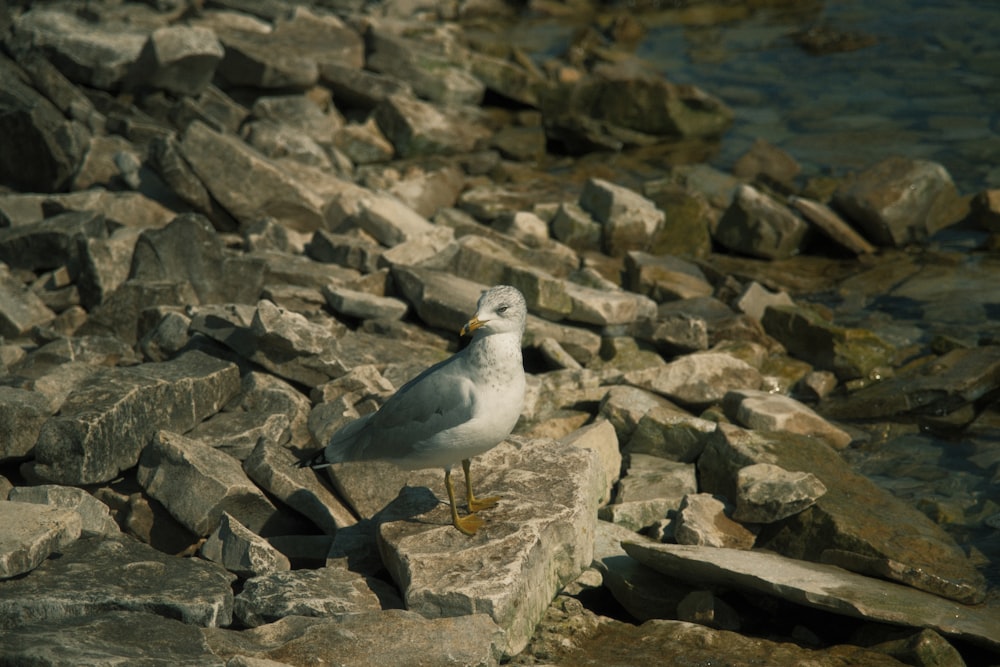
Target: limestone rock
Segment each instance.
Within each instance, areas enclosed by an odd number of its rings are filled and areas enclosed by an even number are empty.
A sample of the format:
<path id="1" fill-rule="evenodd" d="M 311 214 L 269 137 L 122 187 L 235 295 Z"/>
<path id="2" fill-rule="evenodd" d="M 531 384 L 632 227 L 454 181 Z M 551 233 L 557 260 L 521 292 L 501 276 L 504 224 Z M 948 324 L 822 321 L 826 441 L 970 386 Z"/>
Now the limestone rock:
<path id="1" fill-rule="evenodd" d="M 790 472 L 778 466 L 767 463 L 756 463 L 740 469 L 737 474 L 736 486 L 735 509 L 732 516 L 737 521 L 751 523 L 772 523 L 802 511 L 816 502 L 826 491 L 825 485 L 812 473 L 804 472 Z"/>
<path id="2" fill-rule="evenodd" d="M 834 425 L 803 404 L 790 397 L 759 390 L 739 389 L 728 392 L 723 398 L 723 408 L 730 419 L 746 428 L 769 431 L 784 431 L 814 437 L 839 450 L 848 446 L 853 439 L 850 434 Z"/>
<path id="3" fill-rule="evenodd" d="M 66 656 L 72 656 L 72 663 L 78 666 L 120 664 L 141 665 L 165 664 L 184 665 L 192 667 L 220 667 L 223 663 L 209 649 L 200 629 L 190 624 L 145 611 L 100 611 L 89 615 L 47 619 L 42 623 L 32 623 L 8 630 L 0 635 L 0 652 L 8 662 L 23 664 L 54 665 L 66 664 Z"/>
<path id="4" fill-rule="evenodd" d="M 95 240 L 106 239 L 108 235 L 108 224 L 104 216 L 92 211 L 79 212 L 68 212 L 50 216 L 41 221 L 0 229 L 0 259 L 10 267 L 23 268 L 35 271 L 51 269 L 80 262 L 79 241 L 85 238 Z"/>
<path id="5" fill-rule="evenodd" d="M 958 192 L 947 170 L 939 163 L 898 157 L 889 157 L 865 170 L 852 181 L 842 186 L 834 195 L 834 206 L 843 211 L 862 228 L 869 240 L 880 246 L 901 246 L 925 240 L 929 235 L 958 220 L 963 214 L 957 209 Z"/>
<path id="6" fill-rule="evenodd" d="M 203 27 L 179 25 L 170 25 L 154 30 L 149 36 L 140 54 L 132 74 L 133 79 L 147 85 L 181 95 L 197 95 L 210 84 L 218 64 L 224 56 L 224 49 L 212 31 Z"/>
<path id="7" fill-rule="evenodd" d="M 723 548 L 748 550 L 753 546 L 755 538 L 754 534 L 730 518 L 731 508 L 722 499 L 707 493 L 687 494 L 679 508 L 674 535 L 678 544 L 695 545 Z"/>
<path id="8" fill-rule="evenodd" d="M 625 380 L 630 384 L 649 390 L 686 405 L 704 406 L 720 400 L 728 390 L 739 388 L 756 389 L 761 385 L 761 374 L 747 363 L 725 353 L 708 351 L 684 356 L 661 367 L 625 373 Z"/>
<path id="9" fill-rule="evenodd" d="M 575 431 L 559 440 L 561 445 L 570 445 L 595 452 L 597 456 L 597 461 L 605 481 L 604 485 L 605 491 L 598 500 L 598 504 L 605 504 L 610 500 L 614 485 L 620 474 L 622 461 L 617 435 L 613 426 L 606 420 L 601 419 Z"/>
<path id="10" fill-rule="evenodd" d="M 381 101 L 374 110 L 374 118 L 381 130 L 393 145 L 398 156 L 404 159 L 435 154 L 447 154 L 471 152 L 481 142 L 487 139 L 487 129 L 477 122 L 465 122 L 455 114 L 448 113 L 410 96 L 396 93 Z"/>
<path id="11" fill-rule="evenodd" d="M 86 537 L 62 549 L 60 558 L 48 560 L 28 575 L 17 579 L 0 582 L 0 628 L 6 629 L 40 619 L 55 621 L 62 618 L 91 616 L 97 613 L 116 610 L 145 611 L 179 619 L 189 624 L 209 627 L 229 624 L 232 620 L 232 594 L 230 583 L 235 577 L 217 565 L 196 559 L 178 558 L 161 553 L 148 546 L 127 538 L 113 539 Z"/>
<path id="12" fill-rule="evenodd" d="M 234 612 L 236 617 L 248 627 L 258 627 L 281 619 L 287 616 L 336 617 L 346 614 L 358 614 L 381 611 L 379 598 L 366 581 L 366 578 L 343 567 L 331 566 L 312 570 L 266 573 L 246 581 L 243 589 L 234 599 Z"/>
<path id="13" fill-rule="evenodd" d="M 945 634 L 977 643 L 995 650 L 1000 643 L 995 633 L 1000 617 L 994 608 L 967 606 L 898 584 L 863 576 L 829 565 L 799 561 L 774 554 L 692 546 L 626 542 L 622 545 L 632 557 L 667 575 L 710 584 L 723 584 L 791 600 L 799 604 L 855 617 L 915 627 L 929 627 Z"/>
<path id="14" fill-rule="evenodd" d="M 708 420 L 695 417 L 675 407 L 654 407 L 643 414 L 623 451 L 626 454 L 647 454 L 673 461 L 688 463 L 697 460 L 703 450 L 708 436 L 716 429 L 716 423 Z"/>
<path id="15" fill-rule="evenodd" d="M 388 610 L 349 615 L 336 620 L 292 616 L 268 625 L 243 631 L 212 629 L 205 631 L 205 637 L 214 654 L 226 660 L 245 656 L 249 659 L 262 660 L 270 667 L 273 661 L 283 664 L 306 664 L 320 655 L 334 655 L 341 663 L 363 667 L 377 667 L 388 664 L 431 664 L 443 667 L 497 667 L 500 658 L 501 632 L 486 613 L 452 618 L 426 619 L 411 611 Z"/>
<path id="16" fill-rule="evenodd" d="M 681 258 L 669 255 L 653 255 L 637 250 L 627 252 L 625 256 L 626 281 L 630 290 L 648 296 L 658 303 L 666 301 L 712 295 L 713 288 L 697 265 Z"/>
<path id="17" fill-rule="evenodd" d="M 647 390 L 624 385 L 614 385 L 607 391 L 598 408 L 598 415 L 608 420 L 614 426 L 620 441 L 626 441 L 631 437 L 637 426 L 645 414 L 654 409 L 661 408 L 678 412 L 683 412 L 667 400 Z"/>
<path id="18" fill-rule="evenodd" d="M 114 536 L 120 534 L 120 529 L 111 516 L 108 506 L 82 489 L 73 487 L 54 485 L 40 485 L 36 486 L 21 486 L 13 488 L 8 496 L 8 500 L 25 503 L 34 503 L 73 510 L 80 515 L 82 533 Z"/>
<path id="19" fill-rule="evenodd" d="M 138 462 L 140 452 L 159 429 L 186 431 L 217 410 L 239 391 L 239 375 L 235 366 L 199 352 L 188 352 L 172 361 L 98 371 L 68 396 L 58 415 L 49 419 L 42 427 L 35 450 L 34 472 L 45 480 L 70 484 L 87 484 L 108 481 Z"/>
<path id="20" fill-rule="evenodd" d="M 9 338 L 18 338 L 26 334 L 34 327 L 46 324 L 54 319 L 55 313 L 49 309 L 36 293 L 28 289 L 5 270 L 0 270 L 0 335 Z"/>
<path id="21" fill-rule="evenodd" d="M 794 208 L 825 235 L 839 245 L 856 254 L 861 255 L 874 253 L 876 248 L 857 232 L 830 207 L 804 197 L 790 196 L 789 201 L 790 205 Z"/>
<path id="22" fill-rule="evenodd" d="M 790 354 L 822 369 L 832 371 L 842 380 L 868 378 L 880 368 L 891 366 L 895 353 L 894 348 L 875 334 L 867 330 L 841 327 L 823 319 L 812 309 L 796 306 L 770 306 L 765 309 L 762 323 L 766 332 L 784 345 Z"/>
<path id="23" fill-rule="evenodd" d="M 223 512 L 218 526 L 201 547 L 200 552 L 202 557 L 219 564 L 238 576 L 246 578 L 269 574 L 276 571 L 285 571 L 290 569 L 290 564 L 287 558 L 266 541 L 249 530 L 227 512 Z"/>
<path id="24" fill-rule="evenodd" d="M 0 591 L 3 585 L 2 580 L 17 576 L 34 569 L 54 552 L 61 551 L 80 536 L 82 522 L 79 513 L 71 509 L 48 505 L 0 500 L 0 555 Z M 0 628 L 4 625 L 0 614 Z"/>
<path id="25" fill-rule="evenodd" d="M 806 510 L 766 527 L 758 537 L 757 545 L 789 556 L 813 561 L 832 562 L 852 570 L 902 582 L 914 587 L 967 603 L 977 603 L 984 598 L 984 579 L 945 531 L 911 506 L 900 501 L 867 479 L 852 472 L 838 454 L 826 445 L 808 437 L 784 433 L 752 432 L 720 423 L 699 460 L 699 478 L 703 491 L 734 499 L 738 470 L 753 463 L 771 463 L 792 472 L 812 472 L 826 487 L 828 491 Z"/>
<path id="26" fill-rule="evenodd" d="M 714 236 L 721 244 L 734 251 L 756 257 L 767 259 L 782 259 L 797 254 L 809 229 L 808 224 L 789 209 L 749 185 L 740 185 L 735 198 L 718 223 Z"/>
<path id="27" fill-rule="evenodd" d="M 646 249 L 650 241 L 664 221 L 664 213 L 656 208 L 655 204 L 636 192 L 601 179 L 589 179 L 585 185 L 579 199 L 579 206 L 590 214 L 602 227 L 603 248 L 612 256 L 621 256 L 630 251 Z"/>
<path id="28" fill-rule="evenodd" d="M 277 509 L 257 487 L 247 478 L 236 459 L 207 445 L 164 430 L 159 432 L 142 453 L 137 474 L 139 482 L 149 495 L 163 503 L 175 518 L 197 535 L 207 535 L 217 528 L 223 512 L 228 512 L 253 532 L 260 534 L 280 534 L 280 516 Z"/>
<path id="29" fill-rule="evenodd" d="M 628 457 L 629 464 L 625 474 L 618 482 L 613 503 L 601 509 L 598 517 L 638 532 L 653 525 L 679 508 L 684 497 L 697 491 L 694 464 L 680 463 L 644 454 L 631 453 Z"/>
<path id="30" fill-rule="evenodd" d="M 366 34 L 367 42 L 366 68 L 408 82 L 420 97 L 445 106 L 465 104 L 478 106 L 485 92 L 484 84 L 444 54 L 436 53 L 428 43 L 395 35 L 375 24 Z"/>
<path id="31" fill-rule="evenodd" d="M 590 216 L 590 214 L 574 202 L 562 202 L 557 210 L 550 223 L 552 236 L 577 251 L 600 251 L 602 242 L 602 225 Z"/>
<path id="32" fill-rule="evenodd" d="M 51 413 L 48 399 L 40 392 L 4 386 L 0 388 L 0 461 L 23 459 L 33 450 L 42 426 Z"/>
<path id="33" fill-rule="evenodd" d="M 447 509 L 439 506 L 418 521 L 384 522 L 379 528 L 379 546 L 383 561 L 402 591 L 407 608 L 430 618 L 487 613 L 505 630 L 504 653 L 515 654 L 524 647 L 544 609 L 560 587 L 577 577 L 592 560 L 597 503 L 604 486 L 593 453 L 541 441 L 510 440 L 473 461 L 474 484 L 480 495 L 498 491 L 504 497 L 495 508 L 481 513 L 487 524 L 471 539 L 451 527 Z"/>

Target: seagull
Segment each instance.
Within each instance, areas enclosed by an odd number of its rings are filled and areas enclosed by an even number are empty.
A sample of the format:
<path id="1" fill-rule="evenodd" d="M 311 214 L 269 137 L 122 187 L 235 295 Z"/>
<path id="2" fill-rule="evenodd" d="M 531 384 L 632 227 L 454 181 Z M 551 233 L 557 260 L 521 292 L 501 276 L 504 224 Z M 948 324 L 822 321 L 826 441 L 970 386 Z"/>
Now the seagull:
<path id="1" fill-rule="evenodd" d="M 311 458 L 299 462 L 299 467 L 323 468 L 332 464 L 353 461 L 386 460 L 408 470 L 443 466 L 453 526 L 466 535 L 473 536 L 484 522 L 474 514 L 497 503 L 500 497 L 476 498 L 473 493 L 469 459 L 493 448 L 511 433 L 522 411 L 525 383 L 521 346 L 527 313 L 526 301 L 520 291 L 511 286 L 499 285 L 484 291 L 479 299 L 475 316 L 461 328 L 461 335 L 473 334 L 470 344 L 451 357 L 430 367 L 404 385 L 375 412 L 347 424 L 333 434 L 328 444 Z M 459 517 L 451 473 L 453 465 L 460 460 L 465 476 L 468 516 Z"/>

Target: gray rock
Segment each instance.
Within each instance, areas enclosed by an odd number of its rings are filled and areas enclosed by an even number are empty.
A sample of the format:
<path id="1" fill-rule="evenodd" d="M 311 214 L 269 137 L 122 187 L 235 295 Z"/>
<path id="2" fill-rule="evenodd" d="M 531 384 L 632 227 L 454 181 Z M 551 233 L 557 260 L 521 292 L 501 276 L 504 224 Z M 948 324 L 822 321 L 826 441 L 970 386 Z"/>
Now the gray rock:
<path id="1" fill-rule="evenodd" d="M 571 309 L 566 318 L 572 321 L 601 326 L 625 325 L 640 320 L 655 317 L 656 304 L 649 298 L 623 290 L 607 290 L 593 288 L 567 281 L 565 285 L 565 293 L 570 299 Z"/>
<path id="2" fill-rule="evenodd" d="M 108 237 L 107 223 L 103 215 L 91 211 L 83 212 L 69 212 L 51 216 L 39 221 L 0 229 L 0 259 L 10 267 L 27 269 L 33 271 L 46 270 L 68 265 L 74 266 L 80 262 L 78 241 L 83 238 L 98 240 Z"/>
<path id="3" fill-rule="evenodd" d="M 603 491 L 603 481 L 593 454 L 547 441 L 521 441 L 516 439 L 507 441 L 474 461 L 475 485 L 481 494 L 496 491 L 504 496 L 496 508 L 484 513 L 485 526 L 471 539 L 451 529 L 446 509 L 439 505 L 421 516 L 420 521 L 394 521 L 379 525 L 379 547 L 384 563 L 401 589 L 407 608 L 431 618 L 487 612 L 505 632 L 504 653 L 515 654 L 522 650 L 545 607 L 559 588 L 577 577 L 592 560 L 597 503 Z"/>
<path id="4" fill-rule="evenodd" d="M 819 368 L 832 371 L 842 380 L 868 378 L 880 368 L 891 366 L 895 355 L 895 349 L 873 332 L 863 329 L 841 327 L 825 320 L 815 310 L 797 306 L 770 306 L 765 309 L 762 324 L 766 332 L 783 344 L 791 355 L 808 362 Z"/>
<path id="5" fill-rule="evenodd" d="M 140 452 L 160 428 L 186 431 L 216 411 L 239 391 L 239 374 L 235 366 L 199 352 L 188 352 L 173 361 L 102 370 L 90 377 L 68 396 L 58 415 L 51 418 L 43 425 L 35 449 L 34 474 L 48 481 L 71 484 L 88 484 L 109 481 L 138 462 Z"/>
<path id="6" fill-rule="evenodd" d="M 314 231 L 324 225 L 323 207 L 325 203 L 323 198 L 282 169 L 235 137 L 214 131 L 202 122 L 193 122 L 187 128 L 178 147 L 182 156 L 215 199 L 241 224 L 246 225 L 263 216 L 274 216 L 295 231 Z"/>
<path id="7" fill-rule="evenodd" d="M 579 199 L 579 206 L 602 225 L 603 248 L 612 256 L 621 256 L 632 250 L 644 250 L 664 221 L 664 213 L 658 209 L 652 201 L 629 189 L 601 179 L 590 179 L 584 186 Z"/>
<path id="8" fill-rule="evenodd" d="M 552 340 L 562 349 L 566 352 L 580 365 L 585 365 L 595 359 L 599 353 L 601 344 L 601 339 L 599 335 L 585 328 L 564 324 L 558 324 L 529 315 L 526 327 L 524 342 L 525 347 L 541 347 L 544 340 Z"/>
<path id="9" fill-rule="evenodd" d="M 250 627 L 261 626 L 289 616 L 324 617 L 340 617 L 347 614 L 362 614 L 368 612 L 377 612 L 382 609 L 379 596 L 372 589 L 368 579 L 341 566 L 329 566 L 313 570 L 298 570 L 287 572 L 264 573 L 246 581 L 243 589 L 234 599 L 234 614 L 241 622 Z M 384 583 L 378 582 L 374 586 L 389 587 Z"/>
<path id="10" fill-rule="evenodd" d="M 81 535 L 82 517 L 74 510 L 48 505 L 0 500 L 0 545 L 0 580 L 11 578 L 33 570 L 54 552 L 63 550 Z M 0 613 L 0 627 L 5 626 Z M 5 584 L 0 581 L 0 591 Z"/>
<path id="11" fill-rule="evenodd" d="M 678 511 L 674 533 L 677 544 L 696 545 L 741 550 L 747 550 L 754 546 L 755 534 L 730 518 L 732 508 L 720 498 L 707 493 L 696 493 L 685 496 Z"/>
<path id="12" fill-rule="evenodd" d="M 138 481 L 150 496 L 160 501 L 177 520 L 195 534 L 205 536 L 215 530 L 224 512 L 228 512 L 250 530 L 258 534 L 282 534 L 281 517 L 276 508 L 245 474 L 237 460 L 200 442 L 161 429 L 142 452 L 137 473 Z"/>
<path id="13" fill-rule="evenodd" d="M 849 445 L 853 439 L 851 435 L 828 421 L 803 404 L 790 397 L 759 390 L 737 389 L 726 393 L 723 398 L 722 405 L 727 417 L 736 423 L 750 429 L 769 431 L 782 431 L 804 435 L 819 439 L 835 449 L 843 449 Z"/>
<path id="14" fill-rule="evenodd" d="M 487 614 L 475 614 L 453 618 L 426 619 L 411 611 L 389 610 L 385 611 L 349 615 L 336 620 L 292 616 L 268 625 L 244 631 L 213 629 L 205 631 L 205 637 L 214 654 L 226 659 L 244 656 L 255 659 L 275 660 L 283 664 L 306 664 L 320 655 L 334 655 L 341 663 L 361 667 L 378 667 L 388 664 L 431 664 L 443 667 L 495 667 L 500 659 L 501 632 Z"/>
<path id="15" fill-rule="evenodd" d="M 199 552 L 202 557 L 223 566 L 229 571 L 244 579 L 291 569 L 289 561 L 282 553 L 244 526 L 227 512 L 223 512 L 217 528 L 211 533 L 203 544 Z M 237 618 L 242 618 L 237 608 L 236 613 Z"/>
<path id="16" fill-rule="evenodd" d="M 125 664 L 141 667 L 157 667 L 168 664 L 192 667 L 223 667 L 226 663 L 210 651 L 200 629 L 190 624 L 144 611 L 101 611 L 87 616 L 46 619 L 44 623 L 34 623 L 9 629 L 0 636 L 0 652 L 7 664 L 64 665 L 71 663 L 80 667 L 98 667 L 102 665 Z"/>
<path id="17" fill-rule="evenodd" d="M 198 296 L 189 282 L 127 280 L 90 311 L 89 316 L 80 328 L 75 332 L 79 335 L 90 335 L 116 338 L 130 346 L 135 345 L 141 337 L 140 322 L 144 310 L 159 307 L 170 307 L 179 308 L 198 302 Z"/>
<path id="18" fill-rule="evenodd" d="M 842 247 L 858 255 L 871 254 L 875 252 L 876 248 L 857 232 L 830 207 L 807 198 L 792 195 L 789 199 L 789 204 L 815 226 L 827 237 Z"/>
<path id="19" fill-rule="evenodd" d="M 239 411 L 217 413 L 188 432 L 187 436 L 227 454 L 240 461 L 247 460 L 260 440 L 263 439 L 283 445 L 289 442 L 291 436 L 289 418 L 282 414 Z"/>
<path id="20" fill-rule="evenodd" d="M 42 393 L 0 385 L 0 461 L 6 461 L 23 459 L 32 452 L 42 425 L 51 414 L 48 398 Z"/>
<path id="21" fill-rule="evenodd" d="M 302 514 L 328 535 L 334 535 L 338 529 L 356 524 L 356 519 L 337 497 L 319 480 L 313 471 L 295 467 L 296 459 L 288 450 L 267 439 L 261 439 L 253 452 L 243 463 L 244 470 L 252 480 L 271 495 Z"/>
<path id="22" fill-rule="evenodd" d="M 179 25 L 170 25 L 154 30 L 143 47 L 131 76 L 134 81 L 181 95 L 199 95 L 210 83 L 225 52 L 212 30 L 202 27 Z"/>
<path id="23" fill-rule="evenodd" d="M 394 281 L 401 294 L 412 304 L 417 314 L 424 323 L 431 327 L 454 332 L 458 332 L 470 316 L 468 311 L 470 303 L 475 303 L 482 291 L 488 287 L 484 284 L 456 277 L 446 272 L 414 267 L 396 267 L 391 271 Z"/>
<path id="24" fill-rule="evenodd" d="M 432 263 L 439 257 L 445 256 L 456 247 L 453 230 L 446 227 L 436 227 L 431 230 L 402 242 L 387 250 L 379 258 L 379 265 L 389 268 L 400 266 L 416 266 L 427 263 Z"/>
<path id="25" fill-rule="evenodd" d="M 396 93 L 379 102 L 374 111 L 374 118 L 382 132 L 394 146 L 396 154 L 403 159 L 436 154 L 468 153 L 475 149 L 479 142 L 485 142 L 490 134 L 484 125 L 474 120 L 460 118 L 455 112 L 446 112 L 410 96 Z"/>
<path id="26" fill-rule="evenodd" d="M 678 620 L 685 621 L 713 628 L 737 632 L 741 627 L 740 617 L 737 611 L 727 604 L 712 592 L 705 590 L 691 592 L 680 601 L 677 606 L 677 612 Z"/>
<path id="27" fill-rule="evenodd" d="M 597 462 L 604 479 L 604 491 L 598 501 L 601 505 L 607 503 L 611 498 L 614 485 L 621 473 L 622 457 L 619 448 L 618 438 L 613 426 L 607 420 L 599 419 L 593 423 L 576 430 L 559 440 L 560 444 L 573 446 L 592 451 L 596 454 Z"/>
<path id="28" fill-rule="evenodd" d="M 673 461 L 688 463 L 696 461 L 703 451 L 709 435 L 716 430 L 716 423 L 711 421 L 695 417 L 673 406 L 652 407 L 642 415 L 623 450 L 623 454 L 647 454 Z"/>
<path id="29" fill-rule="evenodd" d="M 1000 620 L 995 608 L 967 606 L 898 584 L 863 576 L 829 565 L 798 561 L 775 554 L 689 546 L 626 542 L 622 545 L 632 557 L 665 574 L 710 584 L 722 584 L 791 600 L 799 604 L 849 616 L 915 627 L 928 627 L 944 634 L 976 643 L 994 650 L 1000 645 L 995 630 Z"/>
<path id="30" fill-rule="evenodd" d="M 949 535 L 922 513 L 891 495 L 867 479 L 852 472 L 833 449 L 809 437 L 777 432 L 763 434 L 720 423 L 699 460 L 699 478 L 703 491 L 735 499 L 738 470 L 753 463 L 772 463 L 789 471 L 813 473 L 826 487 L 828 491 L 806 510 L 769 526 L 759 535 L 757 545 L 791 557 L 837 564 L 852 570 L 894 580 L 939 595 L 967 603 L 979 603 L 984 597 L 984 579 Z"/>
<path id="31" fill-rule="evenodd" d="M 747 363 L 725 353 L 709 351 L 687 355 L 660 367 L 628 372 L 624 377 L 628 383 L 657 393 L 683 404 L 697 406 L 704 406 L 720 400 L 729 390 L 738 388 L 757 389 L 761 384 L 761 374 Z"/>
<path id="32" fill-rule="evenodd" d="M 633 327 L 636 338 L 654 345 L 661 355 L 667 358 L 708 349 L 710 340 L 707 321 L 703 318 L 682 314 L 661 316 L 654 320 L 642 319 Z"/>
<path id="33" fill-rule="evenodd" d="M 348 106 L 370 110 L 391 96 L 399 94 L 409 96 L 413 94 L 412 86 L 406 81 L 355 67 L 351 67 L 335 63 L 320 63 L 320 76 L 323 83 L 330 88 L 335 98 Z"/>
<path id="34" fill-rule="evenodd" d="M 805 221 L 783 205 L 761 192 L 748 185 L 740 185 L 732 203 L 723 215 L 715 229 L 714 236 L 717 241 L 731 250 L 748 255 L 765 259 L 783 259 L 797 254 L 810 227 Z"/>
<path id="35" fill-rule="evenodd" d="M 634 249 L 625 254 L 625 266 L 626 284 L 630 290 L 648 296 L 659 303 L 681 299 L 712 295 L 714 290 L 699 267 L 692 262 L 670 255 L 653 255 Z"/>
<path id="36" fill-rule="evenodd" d="M 758 321 L 762 320 L 767 307 L 784 306 L 795 306 L 794 302 L 787 292 L 771 292 L 756 281 L 752 281 L 737 299 L 733 305 L 741 312 Z"/>
<path id="37" fill-rule="evenodd" d="M 668 400 L 641 388 L 622 385 L 614 385 L 607 390 L 598 408 L 598 415 L 609 420 L 615 429 L 620 441 L 627 442 L 631 437 L 644 415 L 657 408 L 669 409 L 678 412 L 683 412 L 671 404 Z"/>
<path id="38" fill-rule="evenodd" d="M 334 145 L 341 151 L 355 164 L 361 165 L 386 162 L 392 159 L 394 155 L 394 147 L 381 131 L 373 119 L 369 118 L 365 123 L 348 123 L 337 134 L 334 140 Z"/>
<path id="39" fill-rule="evenodd" d="M 364 235 L 335 234 L 322 229 L 316 231 L 305 247 L 305 251 L 308 256 L 318 262 L 328 263 L 358 270 L 367 273 L 371 273 L 376 269 L 378 260 L 383 251 L 382 247 Z"/>
<path id="40" fill-rule="evenodd" d="M 603 227 L 588 212 L 575 203 L 571 202 L 564 202 L 560 204 L 550 223 L 552 236 L 577 251 L 600 251 L 602 244 L 602 237 Z"/>
<path id="41" fill-rule="evenodd" d="M 599 518 L 635 531 L 640 531 L 657 523 L 679 508 L 684 497 L 697 491 L 694 465 L 675 462 L 643 454 L 630 454 L 628 468 L 625 474 L 618 482 L 614 502 L 600 510 Z"/>
<path id="42" fill-rule="evenodd" d="M 8 499 L 16 502 L 41 504 L 73 510 L 80 515 L 82 534 L 92 534 L 116 537 L 121 532 L 116 522 L 112 519 L 108 506 L 82 489 L 73 487 L 54 485 L 40 485 L 38 486 L 19 486 L 11 490 Z"/>
<path id="43" fill-rule="evenodd" d="M 735 506 L 732 516 L 737 521 L 751 523 L 772 523 L 802 511 L 815 503 L 817 499 L 826 492 L 826 487 L 814 474 L 806 472 L 790 472 L 778 466 L 767 463 L 757 463 L 742 468 L 737 472 Z"/>
<path id="44" fill-rule="evenodd" d="M 898 157 L 889 157 L 865 170 L 850 182 L 844 184 L 834 195 L 833 204 L 861 227 L 869 240 L 880 246 L 901 246 L 925 240 L 929 235 L 959 219 L 964 215 L 958 205 L 958 192 L 947 170 L 939 163 Z"/>
<path id="45" fill-rule="evenodd" d="M 354 215 L 347 219 L 346 225 L 355 226 L 369 234 L 384 245 L 391 247 L 399 243 L 427 233 L 434 229 L 430 222 L 394 197 L 383 193 L 366 193 L 357 200 L 357 209 Z M 346 223 L 341 223 L 342 228 Z"/>
<path id="46" fill-rule="evenodd" d="M 232 594 L 230 583 L 235 577 L 217 565 L 197 559 L 185 559 L 169 556 L 128 538 L 114 539 L 86 537 L 61 550 L 61 558 L 46 561 L 27 576 L 0 583 L 0 628 L 4 629 L 40 620 L 50 621 L 70 617 L 81 617 L 112 610 L 145 611 L 207 627 L 230 624 L 232 617 Z"/>
<path id="47" fill-rule="evenodd" d="M 18 338 L 29 332 L 33 327 L 47 324 L 55 318 L 55 313 L 49 309 L 35 292 L 27 288 L 18 280 L 10 275 L 6 267 L 1 267 L 0 272 L 0 336 L 8 338 Z"/>
<path id="48" fill-rule="evenodd" d="M 256 119 L 270 122 L 276 125 L 280 125 L 314 141 L 316 145 L 325 149 L 333 146 L 336 135 L 341 131 L 344 121 L 335 107 L 327 110 L 311 97 L 304 95 L 277 95 L 257 98 L 251 109 L 252 116 Z"/>
<path id="49" fill-rule="evenodd" d="M 90 310 L 100 304 L 128 279 L 131 268 L 133 252 L 138 239 L 139 232 L 130 230 L 117 232 L 107 239 L 90 237 L 77 239 L 80 268 L 77 284 L 80 294 L 81 305 Z"/>

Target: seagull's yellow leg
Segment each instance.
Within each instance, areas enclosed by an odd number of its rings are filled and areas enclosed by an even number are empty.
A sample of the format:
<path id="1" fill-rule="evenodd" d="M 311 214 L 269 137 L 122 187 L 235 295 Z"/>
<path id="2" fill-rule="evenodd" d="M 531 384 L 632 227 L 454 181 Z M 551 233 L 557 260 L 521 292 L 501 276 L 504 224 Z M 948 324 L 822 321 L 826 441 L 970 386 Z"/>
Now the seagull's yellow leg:
<path id="1" fill-rule="evenodd" d="M 468 508 L 470 512 L 474 512 L 491 507 L 497 503 L 502 498 L 499 496 L 494 496 L 480 499 L 476 499 L 473 493 L 470 472 L 470 460 L 466 459 L 462 461 L 463 470 L 465 475 Z"/>
<path id="2" fill-rule="evenodd" d="M 445 474 L 445 483 L 449 498 L 453 526 L 463 533 L 470 536 L 474 535 L 484 522 L 479 518 L 473 515 L 470 515 L 463 518 L 459 517 L 456 506 L 454 486 L 451 477 L 451 473 L 450 469 L 446 469 Z"/>

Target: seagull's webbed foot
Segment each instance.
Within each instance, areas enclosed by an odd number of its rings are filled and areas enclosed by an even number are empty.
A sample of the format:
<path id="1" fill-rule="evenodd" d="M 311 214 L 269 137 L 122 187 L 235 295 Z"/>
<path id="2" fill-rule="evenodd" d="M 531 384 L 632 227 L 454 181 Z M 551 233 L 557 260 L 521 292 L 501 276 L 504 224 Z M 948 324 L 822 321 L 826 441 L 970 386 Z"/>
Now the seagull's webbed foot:
<path id="1" fill-rule="evenodd" d="M 469 459 L 464 459 L 462 463 L 466 484 L 466 495 L 469 511 L 473 513 L 491 507 L 497 503 L 501 498 L 500 496 L 493 496 L 479 499 L 475 498 L 472 488 L 470 469 L 471 464 Z"/>
<path id="2" fill-rule="evenodd" d="M 453 526 L 465 535 L 472 536 L 484 525 L 484 521 L 478 517 L 471 514 L 461 518 L 458 513 L 455 498 L 454 486 L 451 477 L 451 470 L 445 470 L 445 480 L 446 488 L 449 497 L 450 509 Z"/>

